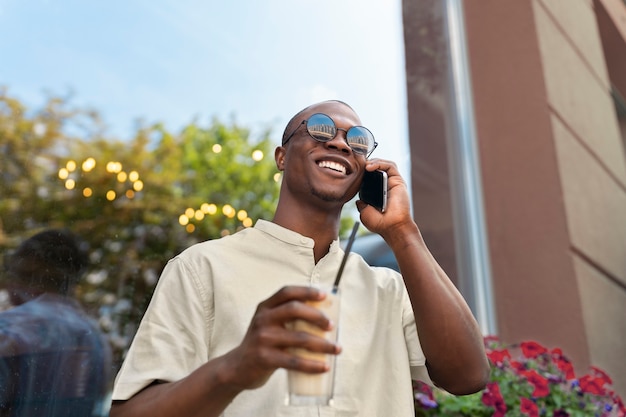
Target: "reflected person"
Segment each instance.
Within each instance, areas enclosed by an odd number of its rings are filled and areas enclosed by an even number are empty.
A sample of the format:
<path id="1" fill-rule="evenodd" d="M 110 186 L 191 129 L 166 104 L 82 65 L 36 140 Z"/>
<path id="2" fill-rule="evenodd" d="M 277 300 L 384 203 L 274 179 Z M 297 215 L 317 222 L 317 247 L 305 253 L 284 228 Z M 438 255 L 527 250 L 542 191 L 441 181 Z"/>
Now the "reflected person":
<path id="1" fill-rule="evenodd" d="M 75 287 L 88 263 L 87 255 L 80 247 L 76 236 L 65 230 L 46 230 L 35 235 L 23 242 L 14 253 L 5 258 L 5 275 L 2 282 L 14 307 L 0 313 L 0 417 L 80 417 L 105 415 L 107 407 L 105 399 L 108 386 L 111 357 L 110 348 L 95 324 L 90 320 L 73 295 Z"/>

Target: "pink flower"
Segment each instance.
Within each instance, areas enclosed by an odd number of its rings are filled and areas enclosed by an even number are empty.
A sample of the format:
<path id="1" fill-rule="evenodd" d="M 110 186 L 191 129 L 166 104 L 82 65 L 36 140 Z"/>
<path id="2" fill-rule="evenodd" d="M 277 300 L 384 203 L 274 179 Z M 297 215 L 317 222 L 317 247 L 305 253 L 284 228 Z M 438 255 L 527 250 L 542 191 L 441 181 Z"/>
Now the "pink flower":
<path id="1" fill-rule="evenodd" d="M 531 400 L 527 398 L 521 398 L 520 409 L 521 413 L 532 417 L 539 417 L 539 411 L 537 405 Z"/>

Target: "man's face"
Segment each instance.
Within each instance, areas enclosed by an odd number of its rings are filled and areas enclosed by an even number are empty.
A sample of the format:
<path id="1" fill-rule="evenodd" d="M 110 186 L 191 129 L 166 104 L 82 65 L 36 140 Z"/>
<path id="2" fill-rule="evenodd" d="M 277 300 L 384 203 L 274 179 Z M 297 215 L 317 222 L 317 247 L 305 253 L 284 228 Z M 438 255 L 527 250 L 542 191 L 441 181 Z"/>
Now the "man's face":
<path id="1" fill-rule="evenodd" d="M 336 203 L 342 205 L 349 201 L 355 196 L 359 189 L 366 160 L 366 156 L 354 153 L 345 140 L 345 130 L 361 124 L 357 115 L 348 107 L 343 104 L 335 102 L 325 102 L 310 108 L 297 119 L 293 129 L 298 128 L 295 134 L 285 146 L 283 187 L 287 187 L 287 191 L 293 195 L 308 199 L 314 204 L 321 204 Z M 331 117 L 337 127 L 344 130 L 338 130 L 336 136 L 332 140 L 323 143 L 315 140 L 307 133 L 306 126 L 300 123 L 314 113 L 324 113 Z"/>

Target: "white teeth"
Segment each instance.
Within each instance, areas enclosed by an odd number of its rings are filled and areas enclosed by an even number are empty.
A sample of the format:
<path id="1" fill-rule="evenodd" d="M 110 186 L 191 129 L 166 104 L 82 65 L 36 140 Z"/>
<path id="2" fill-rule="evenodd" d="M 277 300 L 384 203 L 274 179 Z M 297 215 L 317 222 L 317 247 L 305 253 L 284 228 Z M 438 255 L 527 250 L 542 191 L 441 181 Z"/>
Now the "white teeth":
<path id="1" fill-rule="evenodd" d="M 346 167 L 338 163 L 330 161 L 322 161 L 318 163 L 318 166 L 322 168 L 329 168 L 336 171 L 346 174 Z"/>

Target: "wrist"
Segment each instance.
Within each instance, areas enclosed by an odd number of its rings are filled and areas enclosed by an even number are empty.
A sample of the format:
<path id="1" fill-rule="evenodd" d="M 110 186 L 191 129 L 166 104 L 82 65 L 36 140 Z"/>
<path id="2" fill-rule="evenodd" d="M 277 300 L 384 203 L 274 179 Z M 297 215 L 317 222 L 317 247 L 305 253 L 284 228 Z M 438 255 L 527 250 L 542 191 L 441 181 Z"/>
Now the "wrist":
<path id="1" fill-rule="evenodd" d="M 385 241 L 394 252 L 408 247 L 412 247 L 424 245 L 424 242 L 419 229 L 415 222 L 411 221 L 394 227 L 387 230 L 383 233 L 381 235 Z"/>
<path id="2" fill-rule="evenodd" d="M 211 371 L 207 383 L 212 389 L 218 389 L 223 392 L 224 395 L 232 395 L 233 398 L 245 389 L 244 384 L 241 380 L 243 373 L 239 372 L 231 359 L 229 354 L 217 358 L 206 364 L 210 365 L 212 361 Z"/>

